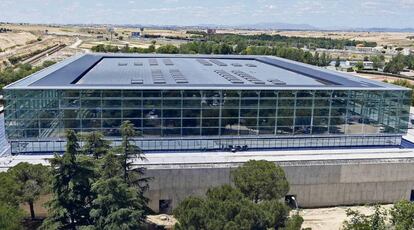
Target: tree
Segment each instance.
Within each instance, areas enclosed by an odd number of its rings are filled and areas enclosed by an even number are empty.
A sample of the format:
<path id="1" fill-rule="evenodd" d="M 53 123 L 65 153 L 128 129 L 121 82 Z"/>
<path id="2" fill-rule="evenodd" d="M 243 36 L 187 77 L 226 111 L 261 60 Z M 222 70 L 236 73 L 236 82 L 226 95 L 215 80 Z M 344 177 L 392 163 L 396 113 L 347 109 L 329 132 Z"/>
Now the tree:
<path id="1" fill-rule="evenodd" d="M 10 175 L 10 173 L 6 172 L 0 172 L 0 203 L 4 204 L 9 206 L 18 207 L 20 201 L 17 195 L 19 188 L 18 182 L 14 180 Z"/>
<path id="2" fill-rule="evenodd" d="M 31 219 L 35 219 L 34 202 L 38 199 L 41 194 L 45 194 L 49 188 L 50 179 L 49 175 L 50 171 L 48 167 L 40 164 L 33 165 L 26 162 L 22 162 L 24 163 L 20 163 L 8 170 L 12 177 L 17 183 L 19 187 L 18 195 L 21 201 L 26 202 L 29 206 L 30 211 Z"/>
<path id="3" fill-rule="evenodd" d="M 120 154 L 121 161 L 121 165 L 123 172 L 123 177 L 124 181 L 130 184 L 136 181 L 136 175 L 140 176 L 144 174 L 143 168 L 133 168 L 133 160 L 137 159 L 142 160 L 146 160 L 142 151 L 139 147 L 132 143 L 133 137 L 137 136 L 137 132 L 136 132 L 133 124 L 129 121 L 124 121 L 121 126 L 120 130 L 122 138 L 122 142 L 120 148 L 117 149 Z"/>
<path id="4" fill-rule="evenodd" d="M 21 223 L 23 219 L 24 215 L 23 211 L 20 208 L 8 205 L 2 202 L 0 202 L 0 229 L 5 230 L 16 230 L 23 229 L 23 227 Z"/>
<path id="5" fill-rule="evenodd" d="M 355 66 L 355 69 L 359 70 L 363 70 L 364 69 L 364 65 L 362 61 L 358 61 Z"/>
<path id="6" fill-rule="evenodd" d="M 121 166 L 122 177 L 125 183 L 126 183 L 131 187 L 136 187 L 138 193 L 141 200 L 144 200 L 146 204 L 149 200 L 144 196 L 144 192 L 148 189 L 148 182 L 150 178 L 144 177 L 145 171 L 144 167 L 133 167 L 134 160 L 146 160 L 146 159 L 142 150 L 132 142 L 133 138 L 138 135 L 133 124 L 129 121 L 124 121 L 121 125 L 120 131 L 122 137 L 122 141 L 121 145 L 116 151 L 119 155 L 120 162 Z M 144 206 L 146 210 L 150 210 L 147 206 Z"/>
<path id="7" fill-rule="evenodd" d="M 414 202 L 411 202 L 404 200 L 397 202 L 391 210 L 390 212 L 391 216 L 391 221 L 396 230 L 414 229 Z"/>
<path id="8" fill-rule="evenodd" d="M 384 58 L 384 57 L 382 54 L 381 56 L 375 55 L 376 56 L 371 56 L 370 59 L 373 63 L 374 70 L 375 69 L 382 69 L 384 66 L 384 62 L 383 64 Z"/>
<path id="9" fill-rule="evenodd" d="M 207 191 L 205 198 L 197 197 L 188 197 L 181 202 L 173 212 L 174 216 L 179 220 L 176 225 L 176 229 L 261 229 L 280 229 L 299 230 L 303 221 L 302 217 L 296 216 L 289 218 L 289 208 L 283 203 L 279 201 L 280 195 L 273 195 L 275 191 L 269 193 L 265 191 L 266 199 L 253 199 L 254 195 L 241 191 L 239 187 L 233 187 L 230 185 L 222 185 L 222 186 L 211 188 Z M 236 177 L 252 177 L 247 179 L 249 184 L 254 173 L 258 180 L 259 176 L 268 177 L 274 178 L 268 181 L 263 179 L 261 183 L 269 183 L 275 185 L 271 182 L 282 175 L 274 163 L 263 161 L 249 161 L 233 173 L 233 181 Z M 285 183 L 279 183 L 275 186 L 278 186 Z M 250 169 L 250 174 L 246 172 Z M 260 173 L 265 171 L 265 175 Z M 284 174 L 282 169 L 283 177 L 284 179 Z M 270 196 L 266 195 L 273 194 Z"/>
<path id="10" fill-rule="evenodd" d="M 104 135 L 100 132 L 90 132 L 84 136 L 84 141 L 85 143 L 83 147 L 82 151 L 85 155 L 89 155 L 94 156 L 95 159 L 98 159 L 106 155 L 110 149 L 110 145 L 108 141 L 104 139 Z"/>
<path id="11" fill-rule="evenodd" d="M 246 197 L 237 189 L 229 185 L 223 185 L 223 186 L 212 188 L 207 191 L 205 198 L 191 197 L 184 199 L 173 212 L 179 223 L 176 225 L 176 229 L 267 229 L 272 228 L 276 229 L 285 227 L 289 220 L 288 216 L 289 210 L 285 205 L 276 200 L 268 201 L 258 204 L 254 203 Z"/>
<path id="12" fill-rule="evenodd" d="M 362 214 L 358 211 L 356 211 L 349 209 L 346 210 L 346 214 L 349 219 L 349 220 L 344 221 L 343 228 L 345 230 L 383 230 L 388 229 L 385 222 L 386 216 L 386 211 L 382 210 L 378 204 L 374 208 L 374 213 L 371 215 L 366 215 Z"/>
<path id="13" fill-rule="evenodd" d="M 78 138 L 75 132 L 71 130 L 66 130 L 66 136 L 67 140 L 65 153 L 61 156 L 56 155 L 50 161 L 53 169 L 52 172 L 53 177 L 52 186 L 53 197 L 49 204 L 49 215 L 41 226 L 45 229 L 75 229 L 81 226 L 85 226 L 90 224 L 90 216 L 91 202 L 94 198 L 94 194 L 91 190 L 91 185 L 95 178 L 94 163 L 89 157 L 80 155 Z"/>
<path id="14" fill-rule="evenodd" d="M 170 44 L 166 44 L 168 45 L 161 46 L 158 48 L 156 50 L 157 53 L 176 54 L 180 53 L 179 52 L 179 49 L 175 46 Z"/>
<path id="15" fill-rule="evenodd" d="M 19 208 L 20 199 L 17 195 L 19 191 L 19 186 L 17 182 L 12 177 L 9 172 L 0 172 L 0 229 L 11 230 L 15 230 L 22 229 L 22 225 L 21 222 L 24 216 L 24 212 Z"/>
<path id="16" fill-rule="evenodd" d="M 284 230 L 299 230 L 303 229 L 301 227 L 304 221 L 304 219 L 299 215 L 295 214 L 288 219 L 285 227 Z M 275 229 L 277 229 L 276 227 Z"/>
<path id="17" fill-rule="evenodd" d="M 232 172 L 232 177 L 235 185 L 243 194 L 254 202 L 257 203 L 264 200 L 279 199 L 285 196 L 289 190 L 289 184 L 287 180 L 284 172 L 282 168 L 271 162 L 265 161 L 264 160 L 258 161 L 252 160 L 247 162 L 243 165 Z"/>
<path id="18" fill-rule="evenodd" d="M 340 61 L 339 57 L 336 58 L 335 67 L 340 67 Z"/>
<path id="19" fill-rule="evenodd" d="M 184 200 L 174 211 L 174 215 L 179 220 L 179 224 L 176 225 L 177 229 L 227 229 L 222 227 L 231 225 L 235 229 L 266 229 L 267 224 L 265 212 L 261 210 L 258 206 L 246 199 L 240 191 L 228 185 L 224 185 L 219 187 L 213 188 L 207 191 L 205 199 L 193 197 Z"/>
<path id="20" fill-rule="evenodd" d="M 388 72 L 392 73 L 397 74 L 403 70 L 406 65 L 405 64 L 405 59 L 403 55 L 401 54 L 396 55 L 398 56 L 393 57 L 391 61 L 390 61 L 385 65 L 384 72 Z"/>
<path id="21" fill-rule="evenodd" d="M 145 221 L 145 217 L 144 213 L 145 201 L 141 200 L 138 194 L 134 188 L 130 187 L 119 177 L 112 178 L 99 180 L 93 184 L 92 191 L 96 193 L 97 197 L 93 200 L 90 215 L 93 221 L 93 229 L 137 229 L 142 228 Z"/>

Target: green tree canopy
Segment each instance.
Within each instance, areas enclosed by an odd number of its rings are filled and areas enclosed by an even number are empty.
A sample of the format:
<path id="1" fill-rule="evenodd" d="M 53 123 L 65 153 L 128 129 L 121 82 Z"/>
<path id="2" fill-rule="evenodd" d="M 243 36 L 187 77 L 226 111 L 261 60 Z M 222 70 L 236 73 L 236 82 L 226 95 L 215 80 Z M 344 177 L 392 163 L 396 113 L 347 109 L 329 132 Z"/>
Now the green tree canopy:
<path id="1" fill-rule="evenodd" d="M 2 202 L 0 202 L 0 229 L 5 230 L 18 230 L 23 229 L 22 223 L 21 223 L 24 216 L 24 212 L 20 209 L 17 207 L 8 205 Z"/>
<path id="2" fill-rule="evenodd" d="M 20 200 L 18 195 L 19 191 L 19 185 L 11 175 L 7 172 L 0 172 L 0 229 L 11 230 L 15 230 L 22 229 L 22 225 L 21 223 L 24 217 L 24 213 L 19 207 Z"/>
<path id="3" fill-rule="evenodd" d="M 84 154 L 94 156 L 95 159 L 98 159 L 107 154 L 110 149 L 110 145 L 108 141 L 104 139 L 104 135 L 100 132 L 90 132 L 83 136 L 84 144 L 82 151 Z"/>
<path id="4" fill-rule="evenodd" d="M 176 229 L 210 229 L 214 230 L 229 229 L 280 229 L 299 230 L 303 221 L 300 217 L 289 218 L 289 208 L 278 200 L 281 196 L 287 192 L 289 185 L 279 181 L 282 177 L 285 181 L 283 170 L 271 162 L 261 161 L 249 161 L 232 174 L 234 179 L 239 179 L 239 184 L 251 184 L 248 186 L 240 186 L 244 188 L 256 189 L 256 187 L 261 187 L 264 182 L 277 186 L 282 186 L 284 189 L 274 189 L 263 188 L 266 192 L 257 195 L 253 193 L 243 192 L 238 186 L 234 187 L 230 185 L 223 185 L 219 187 L 210 188 L 206 193 L 206 197 L 188 197 L 181 202 L 173 212 L 178 221 Z M 260 179 L 261 176 L 266 177 L 270 177 L 279 182 L 277 184 L 272 180 L 259 182 L 258 184 L 252 183 L 253 178 Z M 247 178 L 247 180 L 242 182 L 241 177 Z"/>
<path id="5" fill-rule="evenodd" d="M 348 220 L 344 221 L 343 228 L 345 230 L 384 230 L 389 229 L 386 224 L 385 219 L 386 221 L 386 215 L 387 215 L 386 211 L 382 210 L 378 204 L 374 208 L 374 213 L 370 215 L 366 215 L 354 210 L 350 209 L 346 209 L 346 214 L 348 218 Z"/>
<path id="6" fill-rule="evenodd" d="M 106 229 L 110 230 L 115 229 L 122 229 L 126 230 L 131 229 L 138 229 L 143 228 L 145 221 L 145 201 L 141 199 L 135 188 L 129 186 L 124 182 L 122 178 L 117 176 L 118 177 L 100 179 L 93 184 L 92 191 L 96 194 L 96 198 L 93 200 L 90 215 L 93 222 L 92 229 Z"/>
<path id="7" fill-rule="evenodd" d="M 17 195 L 19 191 L 19 185 L 17 182 L 9 173 L 5 172 L 0 172 L 0 203 L 16 207 L 19 205 L 20 201 L 19 196 Z"/>
<path id="8" fill-rule="evenodd" d="M 414 229 L 414 202 L 411 202 L 404 200 L 396 203 L 390 212 L 391 216 L 391 221 L 394 226 L 396 230 L 399 230 Z"/>
<path id="9" fill-rule="evenodd" d="M 50 180 L 50 171 L 49 167 L 39 164 L 32 164 L 25 162 L 16 165 L 8 170 L 13 179 L 18 183 L 19 189 L 17 195 L 21 201 L 26 202 L 29 206 L 31 218 L 33 219 L 35 218 L 34 203 L 39 197 L 41 194 L 45 194 L 49 190 Z"/>
<path id="10" fill-rule="evenodd" d="M 81 155 L 78 142 L 78 138 L 75 132 L 67 129 L 66 134 L 67 141 L 65 153 L 61 156 L 56 155 L 50 161 L 53 169 L 52 172 L 53 177 L 52 186 L 53 197 L 49 204 L 49 214 L 42 226 L 45 229 L 73 229 L 91 224 L 89 215 L 94 194 L 91 190 L 91 186 L 96 176 L 94 169 L 94 163 L 91 158 Z"/>
<path id="11" fill-rule="evenodd" d="M 265 161 L 264 160 L 258 161 L 252 160 L 247 162 L 243 165 L 232 172 L 233 181 L 235 185 L 243 194 L 254 202 L 258 202 L 264 200 L 279 199 L 283 197 L 288 193 L 289 189 L 289 184 L 287 180 L 284 172 L 282 168 L 271 162 Z"/>

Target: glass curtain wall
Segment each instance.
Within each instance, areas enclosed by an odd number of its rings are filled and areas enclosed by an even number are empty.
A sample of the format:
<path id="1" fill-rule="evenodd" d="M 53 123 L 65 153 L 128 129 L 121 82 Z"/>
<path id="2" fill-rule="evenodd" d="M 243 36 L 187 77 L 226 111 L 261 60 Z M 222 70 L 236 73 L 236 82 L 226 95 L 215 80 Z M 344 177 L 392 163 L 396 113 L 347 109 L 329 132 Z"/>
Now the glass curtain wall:
<path id="1" fill-rule="evenodd" d="M 213 136 L 229 137 L 269 137 L 335 135 L 399 135 L 405 133 L 408 125 L 411 91 L 372 91 L 334 90 L 264 90 L 258 91 L 246 90 L 90 90 L 5 90 L 6 109 L 5 115 L 6 129 L 9 139 L 27 139 L 60 138 L 64 137 L 64 129 L 72 129 L 79 132 L 102 131 L 107 137 L 119 137 L 119 127 L 124 120 L 130 120 L 140 132 L 143 138 L 165 138 Z"/>

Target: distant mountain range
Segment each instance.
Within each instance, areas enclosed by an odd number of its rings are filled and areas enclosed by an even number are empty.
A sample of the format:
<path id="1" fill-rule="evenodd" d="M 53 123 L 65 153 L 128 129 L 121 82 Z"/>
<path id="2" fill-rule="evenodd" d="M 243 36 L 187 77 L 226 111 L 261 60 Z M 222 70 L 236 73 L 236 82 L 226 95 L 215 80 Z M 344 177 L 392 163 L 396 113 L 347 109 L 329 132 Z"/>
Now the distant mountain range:
<path id="1" fill-rule="evenodd" d="M 269 29 L 286 30 L 317 30 L 318 28 L 314 26 L 307 24 L 301 24 L 281 23 L 255 23 L 257 24 L 252 24 L 238 25 L 234 27 L 239 28 L 250 29 L 265 30 Z"/>
<path id="2" fill-rule="evenodd" d="M 261 23 L 232 25 L 212 24 L 184 25 L 167 25 L 145 24 L 106 24 L 104 25 L 108 27 L 134 27 L 138 28 L 143 27 L 157 28 L 176 29 L 180 28 L 191 29 L 205 29 L 209 28 L 222 29 L 239 29 L 262 30 L 296 30 L 323 31 L 342 31 L 373 32 L 414 32 L 414 27 L 408 28 L 398 28 L 376 27 L 344 27 L 340 26 L 336 27 L 319 27 L 308 24 L 281 23 L 279 22 L 263 22 Z M 65 24 L 67 25 L 86 26 L 96 26 L 98 27 L 105 24 Z"/>
<path id="3" fill-rule="evenodd" d="M 360 27 L 356 28 L 350 27 L 317 27 L 312 25 L 306 24 L 281 23 L 278 22 L 272 23 L 264 22 L 262 23 L 248 24 L 232 25 L 234 26 L 228 25 L 204 24 L 198 25 L 194 27 L 209 28 L 218 28 L 216 29 L 225 28 L 247 29 L 258 30 L 305 30 L 328 31 L 348 31 L 369 32 L 414 32 L 414 28 L 396 28 L 376 27 L 372 27 L 364 28 Z"/>
<path id="4" fill-rule="evenodd" d="M 234 28 L 245 29 L 268 30 L 306 30 L 329 31 L 347 31 L 370 32 L 414 32 L 414 28 L 396 28 L 376 27 L 372 27 L 364 28 L 360 27 L 356 28 L 350 27 L 317 27 L 312 25 L 306 24 L 279 23 L 256 23 L 254 24 L 247 24 L 231 26 L 215 26 L 218 28 Z M 214 27 L 212 24 L 208 27 Z"/>

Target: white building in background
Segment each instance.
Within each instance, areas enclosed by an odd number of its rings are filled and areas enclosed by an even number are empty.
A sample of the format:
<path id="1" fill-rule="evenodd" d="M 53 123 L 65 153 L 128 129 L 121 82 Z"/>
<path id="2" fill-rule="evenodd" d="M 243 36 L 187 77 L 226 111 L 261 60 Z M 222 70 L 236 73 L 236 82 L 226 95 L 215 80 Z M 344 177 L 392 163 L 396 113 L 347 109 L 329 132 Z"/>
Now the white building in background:
<path id="1" fill-rule="evenodd" d="M 374 69 L 374 65 L 372 61 L 346 61 L 345 64 L 345 66 L 354 67 L 358 64 L 356 63 L 362 62 L 363 64 L 363 69 L 366 70 L 372 70 Z"/>

